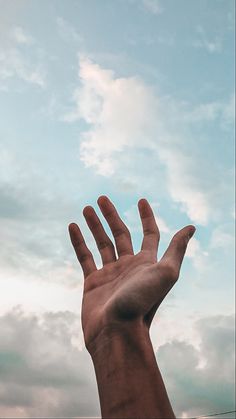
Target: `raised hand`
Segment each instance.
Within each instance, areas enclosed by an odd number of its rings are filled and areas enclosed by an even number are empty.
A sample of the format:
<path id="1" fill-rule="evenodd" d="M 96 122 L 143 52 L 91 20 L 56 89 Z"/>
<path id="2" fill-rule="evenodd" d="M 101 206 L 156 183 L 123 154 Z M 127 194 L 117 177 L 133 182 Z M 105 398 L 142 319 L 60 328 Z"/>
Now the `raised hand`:
<path id="1" fill-rule="evenodd" d="M 106 233 L 99 218 L 92 206 L 84 207 L 83 213 L 87 223 L 93 235 L 102 259 L 103 265 L 102 269 L 97 269 L 93 256 L 86 244 L 78 225 L 73 223 L 69 225 L 69 231 L 72 243 L 84 274 L 84 290 L 82 306 L 82 324 L 86 346 L 89 351 L 92 341 L 105 329 L 110 327 L 118 330 L 121 325 L 127 325 L 142 324 L 145 328 L 149 329 L 154 315 L 161 302 L 178 279 L 181 266 L 187 246 L 189 240 L 195 232 L 195 227 L 191 225 L 185 227 L 175 234 L 161 260 L 157 262 L 157 254 L 160 235 L 152 209 L 146 199 L 139 200 L 138 207 L 143 229 L 143 239 L 140 252 L 134 254 L 130 232 L 119 216 L 115 207 L 105 195 L 98 198 L 98 205 L 110 228 L 114 238 L 116 248 Z"/>

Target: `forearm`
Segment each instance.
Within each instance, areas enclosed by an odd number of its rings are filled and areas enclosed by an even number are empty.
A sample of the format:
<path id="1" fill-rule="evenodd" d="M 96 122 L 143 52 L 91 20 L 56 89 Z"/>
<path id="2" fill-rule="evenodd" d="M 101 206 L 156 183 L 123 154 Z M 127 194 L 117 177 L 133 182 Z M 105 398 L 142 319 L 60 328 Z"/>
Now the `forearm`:
<path id="1" fill-rule="evenodd" d="M 90 353 L 93 361 L 96 375 L 100 401 L 102 416 L 104 418 L 117 418 L 121 419 L 126 418 L 163 418 L 175 418 L 167 394 L 156 360 L 148 332 L 144 327 L 136 326 L 131 329 L 125 325 L 122 330 L 108 329 L 103 332 L 96 340 Z"/>

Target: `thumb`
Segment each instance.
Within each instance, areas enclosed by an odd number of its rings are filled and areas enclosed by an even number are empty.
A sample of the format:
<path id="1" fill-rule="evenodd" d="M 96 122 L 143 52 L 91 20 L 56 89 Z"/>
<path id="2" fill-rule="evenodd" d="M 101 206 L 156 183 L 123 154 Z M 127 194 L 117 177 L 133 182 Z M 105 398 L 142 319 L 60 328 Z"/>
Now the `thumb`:
<path id="1" fill-rule="evenodd" d="M 186 251 L 187 247 L 189 241 L 193 235 L 195 233 L 196 229 L 193 225 L 189 225 L 178 231 L 173 237 L 166 251 L 160 261 L 160 264 L 166 265 L 172 267 L 174 273 L 178 278 L 183 259 Z"/>

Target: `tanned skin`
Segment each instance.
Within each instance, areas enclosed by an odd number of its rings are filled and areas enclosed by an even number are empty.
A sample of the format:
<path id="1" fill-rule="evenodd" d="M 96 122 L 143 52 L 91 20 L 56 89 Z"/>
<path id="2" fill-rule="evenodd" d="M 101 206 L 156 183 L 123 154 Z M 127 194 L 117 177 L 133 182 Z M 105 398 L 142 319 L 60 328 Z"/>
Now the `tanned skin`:
<path id="1" fill-rule="evenodd" d="M 130 232 L 125 224 L 121 219 L 115 207 L 108 197 L 100 196 L 97 202 L 102 213 L 111 230 L 114 240 L 114 244 L 107 235 L 100 220 L 93 207 L 87 206 L 83 209 L 83 214 L 95 240 L 102 259 L 103 265 L 102 269 L 97 269 L 93 256 L 86 244 L 80 229 L 76 223 L 69 224 L 69 231 L 72 244 L 84 274 L 84 288 L 82 306 L 82 326 L 84 335 L 85 345 L 91 356 L 95 370 L 100 401 L 102 418 L 139 419 L 175 418 L 156 360 L 149 333 L 152 320 L 160 304 L 178 279 L 181 266 L 189 240 L 195 232 L 195 227 L 191 225 L 186 226 L 175 234 L 162 258 L 158 262 L 157 254 L 160 235 L 151 206 L 146 199 L 140 199 L 138 205 L 143 231 L 143 237 L 141 249 L 138 253 L 134 254 Z"/>

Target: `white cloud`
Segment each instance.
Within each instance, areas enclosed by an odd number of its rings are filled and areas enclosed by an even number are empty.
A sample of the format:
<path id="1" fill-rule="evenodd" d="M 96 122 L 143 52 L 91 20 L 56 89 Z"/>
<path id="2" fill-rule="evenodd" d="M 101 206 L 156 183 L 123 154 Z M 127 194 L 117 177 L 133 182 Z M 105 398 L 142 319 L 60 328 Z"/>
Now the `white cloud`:
<path id="1" fill-rule="evenodd" d="M 192 43 L 192 46 L 196 48 L 206 49 L 208 52 L 213 53 L 220 53 L 222 50 L 222 44 L 221 40 L 217 39 L 210 41 L 209 41 L 205 39 L 200 39 L 202 40 L 197 40 Z"/>
<path id="2" fill-rule="evenodd" d="M 157 354 L 157 360 L 161 369 L 169 395 L 177 417 L 182 417 L 184 413 L 191 417 L 210 413 L 211 412 L 221 412 L 234 409 L 234 349 L 235 345 L 234 340 L 234 316 L 224 316 L 219 315 L 210 317 L 202 318 L 195 323 L 195 327 L 200 337 L 200 345 L 198 349 L 189 341 L 183 341 L 174 340 L 159 347 Z M 201 360 L 201 368 L 199 368 L 199 360 Z"/>
<path id="3" fill-rule="evenodd" d="M 55 292 L 58 296 L 58 302 L 62 300 L 63 288 L 72 287 L 79 283 L 81 274 L 75 268 L 75 260 L 69 240 L 69 235 L 67 229 L 68 219 L 73 203 L 58 196 L 56 191 L 51 192 L 47 174 L 38 173 L 33 162 L 25 162 L 20 160 L 17 155 L 5 150 L 2 144 L 0 156 L 0 223 L 2 238 L 5 244 L 0 251 L 1 278 L 6 288 L 0 304 L 4 305 L 11 304 L 19 297 L 22 303 L 30 304 L 30 295 L 20 291 L 20 283 L 26 292 L 28 281 L 36 282 L 32 285 L 32 293 L 37 299 L 37 290 L 41 285 L 43 294 L 43 282 L 45 286 L 45 292 L 52 295 L 54 290 L 46 284 L 59 284 L 62 288 L 55 287 Z M 11 297 L 11 291 L 13 282 L 20 292 Z M 47 297 L 44 303 L 49 304 Z M 60 207 L 57 202 L 61 202 Z M 17 287 L 17 277 L 19 282 Z"/>
<path id="4" fill-rule="evenodd" d="M 208 262 L 210 261 L 208 259 L 209 253 L 201 248 L 201 245 L 199 240 L 198 240 L 194 237 L 192 237 L 187 247 L 186 253 L 186 257 L 190 258 L 192 261 L 194 267 L 199 271 L 204 270 L 202 269 L 206 268 Z"/>
<path id="5" fill-rule="evenodd" d="M 181 204 L 181 210 L 187 214 L 190 219 L 199 224 L 206 225 L 209 219 L 210 213 L 210 204 L 205 191 L 198 188 L 194 187 L 195 181 L 194 176 L 190 167 L 196 164 L 191 157 L 186 155 L 180 150 L 173 148 L 160 150 L 161 159 L 165 162 L 167 168 L 168 184 L 170 195 L 174 201 Z"/>
<path id="6" fill-rule="evenodd" d="M 84 348 L 80 320 L 80 316 L 68 311 L 54 313 L 48 312 L 38 317 L 35 313 L 24 314 L 20 308 L 16 308 L 0 317 L 0 363 L 1 367 L 0 390 L 0 407 L 1 415 L 8 413 L 15 417 L 30 417 L 61 416 L 68 417 L 81 415 L 90 416 L 99 416 L 99 407 L 95 375 L 89 354 Z"/>
<path id="7" fill-rule="evenodd" d="M 156 222 L 158 226 L 160 232 L 163 233 L 172 233 L 173 235 L 173 232 L 170 227 L 169 227 L 164 219 L 164 218 L 159 215 L 159 211 L 160 212 L 162 211 L 158 208 L 160 208 L 160 204 L 157 202 L 151 202 L 150 204 L 153 210 L 155 217 Z"/>
<path id="8" fill-rule="evenodd" d="M 0 388 L 0 407 L 1 415 L 19 417 L 52 417 L 61 416 L 68 417 L 81 415 L 88 416 L 99 416 L 99 405 L 95 373 L 90 356 L 84 348 L 80 319 L 78 315 L 70 311 L 46 312 L 40 316 L 33 313 L 25 314 L 19 307 L 0 316 L 0 363 L 1 367 Z M 177 417 L 181 417 L 185 413 L 191 416 L 217 411 L 230 410 L 234 400 L 233 384 L 234 380 L 234 317 L 219 315 L 210 317 L 204 317 L 195 322 L 193 328 L 199 339 L 199 344 L 196 348 L 191 335 L 186 339 L 186 334 L 182 334 L 186 340 L 172 340 L 162 342 L 157 351 L 157 361 L 162 373 L 165 384 Z M 202 363 L 202 368 L 199 368 L 199 359 Z M 163 328 L 158 325 L 158 330 Z M 205 360 L 205 366 L 201 360 Z"/>
<path id="9" fill-rule="evenodd" d="M 141 146 L 143 137 L 146 136 L 146 147 L 149 142 L 148 133 L 153 125 L 154 114 L 148 112 L 153 108 L 155 100 L 148 88 L 138 79 L 134 77 L 128 78 L 115 78 L 114 73 L 110 70 L 105 70 L 87 59 L 81 58 L 79 75 L 82 82 L 82 87 L 76 90 L 74 98 L 77 104 L 77 108 L 75 112 L 69 115 L 69 119 L 83 118 L 88 124 L 92 124 L 93 128 L 83 134 L 80 149 L 80 156 L 86 167 L 94 166 L 99 174 L 107 176 L 113 174 L 116 170 L 116 159 L 112 158 L 114 153 L 118 153 L 123 151 L 125 147 L 131 148 Z"/>
<path id="10" fill-rule="evenodd" d="M 233 93 L 225 102 L 217 101 L 198 105 L 194 108 L 191 109 L 188 104 L 184 106 L 183 119 L 184 122 L 192 123 L 201 122 L 199 123 L 210 122 L 214 122 L 219 120 L 224 128 L 227 128 L 228 125 L 233 123 L 235 119 L 235 94 Z"/>
<path id="11" fill-rule="evenodd" d="M 19 26 L 16 26 L 12 28 L 12 39 L 17 42 L 15 43 L 21 44 L 30 45 L 34 43 L 34 41 L 33 37 L 26 33 L 23 28 Z"/>
<path id="12" fill-rule="evenodd" d="M 10 48 L 12 49 L 0 51 L 0 79 L 5 80 L 13 78 L 18 78 L 26 82 L 37 85 L 42 88 L 45 87 L 45 74 L 43 70 L 39 65 L 37 66 L 33 65 L 17 48 Z"/>
<path id="13" fill-rule="evenodd" d="M 170 229 L 166 223 L 164 219 L 159 216 L 156 216 L 155 218 L 160 232 L 163 233 L 169 233 L 170 231 Z"/>
<path id="14" fill-rule="evenodd" d="M 7 91 L 7 81 L 14 79 L 19 79 L 31 84 L 44 88 L 46 84 L 46 76 L 44 67 L 42 61 L 37 56 L 38 49 L 35 46 L 35 41 L 30 35 L 26 33 L 22 27 L 18 26 L 14 26 L 6 29 L 4 33 L 5 40 L 0 47 L 0 80 L 2 81 L 2 85 L 1 89 L 5 88 Z M 31 48 L 33 44 L 34 49 Z"/>
<path id="15" fill-rule="evenodd" d="M 219 248 L 225 250 L 227 253 L 229 248 L 234 250 L 235 243 L 235 239 L 234 235 L 232 231 L 229 231 L 229 226 L 225 225 L 221 226 L 219 226 L 215 228 L 212 232 L 212 234 L 210 240 L 210 248 L 215 249 Z M 233 228 L 232 224 L 230 227 Z"/>
<path id="16" fill-rule="evenodd" d="M 225 126 L 226 114 L 229 121 L 232 115 L 232 102 L 215 102 L 198 105 L 194 107 L 189 104 L 182 102 L 178 103 L 170 97 L 162 97 L 155 95 L 153 89 L 137 77 L 117 77 L 113 71 L 105 69 L 84 56 L 80 56 L 79 71 L 80 86 L 75 90 L 73 99 L 76 107 L 63 118 L 69 122 L 83 119 L 88 127 L 80 135 L 80 158 L 86 168 L 93 167 L 98 174 L 108 177 L 112 176 L 126 179 L 140 176 L 144 178 L 149 173 L 149 184 L 156 188 L 155 179 L 158 173 L 157 164 L 159 165 L 163 183 L 171 198 L 179 207 L 194 222 L 206 226 L 210 219 L 216 219 L 219 215 L 220 208 L 219 201 L 219 194 L 225 195 L 225 187 L 222 183 L 219 172 L 214 175 L 219 177 L 217 186 L 210 169 L 210 165 L 205 156 L 205 146 L 212 147 L 211 138 L 202 148 L 197 145 L 199 140 L 193 135 L 195 125 L 203 124 L 210 121 L 215 123 L 217 119 Z M 139 153 L 142 153 L 141 166 L 139 164 Z"/>
<path id="17" fill-rule="evenodd" d="M 200 242 L 194 237 L 192 237 L 188 245 L 186 252 L 186 256 L 190 258 L 193 258 L 199 253 L 200 249 Z"/>
<path id="18" fill-rule="evenodd" d="M 210 39 L 207 35 L 205 30 L 201 26 L 197 26 L 197 31 L 199 38 L 192 42 L 192 46 L 196 48 L 204 49 L 210 53 L 220 53 L 222 50 L 222 39 L 219 37 L 215 37 L 214 39 Z"/>
<path id="19" fill-rule="evenodd" d="M 162 5 L 161 4 L 160 0 L 142 0 L 143 6 L 145 9 L 155 15 L 160 15 L 163 11 L 164 10 Z"/>
<path id="20" fill-rule="evenodd" d="M 36 268 L 35 276 L 27 272 L 23 276 L 23 272 L 18 273 L 1 268 L 0 278 L 2 291 L 4 294 L 4 298 L 0 298 L 1 303 L 0 308 L 0 313 L 4 313 L 13 307 L 19 305 L 23 307 L 26 312 L 32 312 L 41 313 L 50 309 L 52 312 L 71 310 L 79 314 L 81 308 L 82 294 L 83 279 L 82 275 L 79 276 L 77 271 L 71 263 L 71 265 L 67 264 L 64 268 L 45 269 L 44 277 L 40 280 L 40 274 Z M 69 282 L 73 276 L 78 281 L 75 285 L 75 279 L 69 288 Z M 63 285 L 63 281 L 65 283 L 67 280 L 67 285 Z"/>
<path id="21" fill-rule="evenodd" d="M 82 42 L 83 40 L 82 36 L 78 33 L 78 31 L 74 28 L 72 24 L 67 21 L 63 18 L 61 17 L 57 17 L 56 21 L 58 28 L 59 33 L 62 38 L 67 41 Z"/>
<path id="22" fill-rule="evenodd" d="M 235 91 L 231 96 L 228 102 L 229 103 L 226 103 L 222 110 L 223 115 L 223 119 L 225 123 L 230 123 L 235 122 Z"/>

